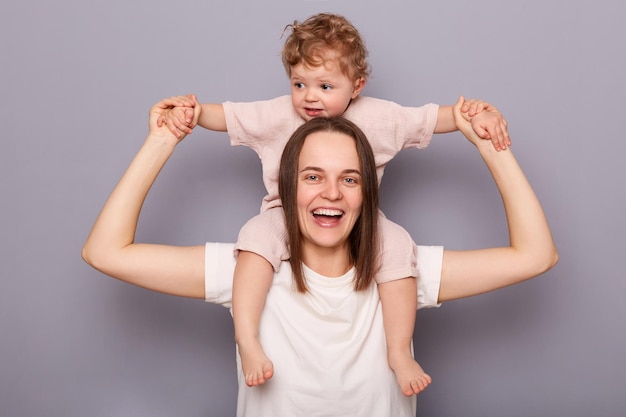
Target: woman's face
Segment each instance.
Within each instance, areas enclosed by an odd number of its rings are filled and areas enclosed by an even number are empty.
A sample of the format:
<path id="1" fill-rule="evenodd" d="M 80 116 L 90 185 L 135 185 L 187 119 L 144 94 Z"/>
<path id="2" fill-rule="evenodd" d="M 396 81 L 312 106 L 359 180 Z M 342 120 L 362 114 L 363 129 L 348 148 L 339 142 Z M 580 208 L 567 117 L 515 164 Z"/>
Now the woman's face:
<path id="1" fill-rule="evenodd" d="M 361 171 L 354 139 L 342 133 L 321 131 L 311 134 L 306 138 L 299 156 L 298 169 L 297 196 L 298 218 L 303 240 L 303 251 L 310 249 L 318 250 L 347 248 L 348 237 L 360 215 L 362 202 Z"/>

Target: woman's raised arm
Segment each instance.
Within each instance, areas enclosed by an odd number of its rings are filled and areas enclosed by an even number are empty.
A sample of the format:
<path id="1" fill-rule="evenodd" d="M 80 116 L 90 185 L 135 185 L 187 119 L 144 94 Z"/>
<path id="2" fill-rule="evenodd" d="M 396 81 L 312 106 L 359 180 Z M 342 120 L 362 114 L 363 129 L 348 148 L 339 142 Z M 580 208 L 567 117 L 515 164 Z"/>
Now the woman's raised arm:
<path id="1" fill-rule="evenodd" d="M 139 217 L 143 203 L 154 181 L 182 138 L 177 138 L 165 127 L 157 127 L 157 120 L 165 110 L 181 104 L 174 99 L 166 99 L 153 106 L 150 111 L 150 131 L 143 145 L 129 166 L 103 207 L 82 249 L 82 257 L 91 266 L 112 277 L 149 289 L 174 295 L 198 298 L 204 298 L 204 246 L 184 247 L 134 243 L 135 234 Z"/>
<path id="2" fill-rule="evenodd" d="M 454 109 L 456 122 L 459 129 L 478 149 L 493 177 L 502 197 L 508 224 L 510 245 L 505 247 L 466 251 L 444 251 L 442 275 L 439 297 L 439 301 L 447 301 L 488 292 L 532 278 L 552 268 L 558 261 L 558 253 L 544 212 L 533 190 L 510 150 L 497 152 L 488 141 L 480 140 L 472 130 L 471 125 L 460 116 L 460 107 L 464 99 L 460 98 Z"/>

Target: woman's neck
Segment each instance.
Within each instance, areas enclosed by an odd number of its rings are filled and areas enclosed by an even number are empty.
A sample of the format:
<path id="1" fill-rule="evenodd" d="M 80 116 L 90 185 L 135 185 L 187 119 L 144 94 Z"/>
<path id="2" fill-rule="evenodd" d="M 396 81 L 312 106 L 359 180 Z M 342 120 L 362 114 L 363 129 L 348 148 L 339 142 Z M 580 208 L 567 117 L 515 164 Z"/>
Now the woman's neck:
<path id="1" fill-rule="evenodd" d="M 304 247 L 303 252 L 302 261 L 307 267 L 321 275 L 328 277 L 339 277 L 344 275 L 354 265 L 350 259 L 348 247 L 336 248 L 317 248 Z"/>

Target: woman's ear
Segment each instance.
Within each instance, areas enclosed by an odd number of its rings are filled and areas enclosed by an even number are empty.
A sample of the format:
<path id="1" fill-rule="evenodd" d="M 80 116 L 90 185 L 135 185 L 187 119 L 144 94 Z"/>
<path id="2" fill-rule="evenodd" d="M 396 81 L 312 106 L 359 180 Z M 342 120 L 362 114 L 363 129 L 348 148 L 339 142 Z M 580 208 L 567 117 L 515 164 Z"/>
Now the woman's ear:
<path id="1" fill-rule="evenodd" d="M 353 93 L 351 98 L 353 99 L 357 97 L 366 85 L 366 80 L 364 77 L 360 77 L 355 80 L 354 85 Z"/>

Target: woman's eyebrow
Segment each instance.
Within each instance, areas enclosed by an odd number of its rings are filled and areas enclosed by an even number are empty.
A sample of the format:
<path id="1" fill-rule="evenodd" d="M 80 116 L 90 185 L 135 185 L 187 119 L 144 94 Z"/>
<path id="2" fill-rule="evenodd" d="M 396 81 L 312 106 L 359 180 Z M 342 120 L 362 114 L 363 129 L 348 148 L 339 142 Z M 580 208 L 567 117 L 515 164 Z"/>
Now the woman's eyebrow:
<path id="1" fill-rule="evenodd" d="M 308 171 L 320 172 L 324 172 L 325 170 L 319 167 L 313 166 L 308 166 L 303 168 L 298 172 L 300 173 Z M 358 169 L 346 169 L 341 172 L 344 174 L 355 174 L 361 176 L 361 171 Z"/>
<path id="2" fill-rule="evenodd" d="M 343 173 L 350 174 L 356 174 L 360 176 L 361 176 L 361 171 L 357 169 L 347 169 L 343 171 Z"/>
<path id="3" fill-rule="evenodd" d="M 307 171 L 312 171 L 321 172 L 325 171 L 322 168 L 314 166 L 308 166 L 303 168 L 298 172 L 301 173 Z"/>

